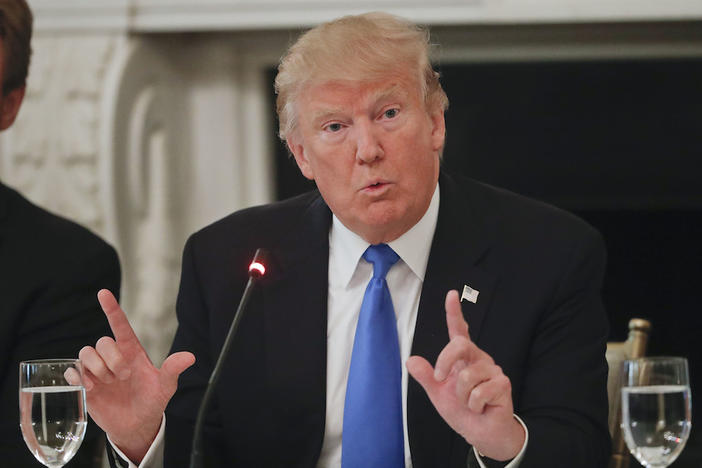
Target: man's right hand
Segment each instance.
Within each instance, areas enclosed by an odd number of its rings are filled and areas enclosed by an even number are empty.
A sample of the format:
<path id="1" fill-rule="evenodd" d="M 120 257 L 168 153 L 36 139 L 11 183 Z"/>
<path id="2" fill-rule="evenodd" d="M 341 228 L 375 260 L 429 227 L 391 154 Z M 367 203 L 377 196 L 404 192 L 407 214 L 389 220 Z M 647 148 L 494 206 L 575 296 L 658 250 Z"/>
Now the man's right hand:
<path id="1" fill-rule="evenodd" d="M 107 318 L 115 338 L 103 337 L 98 340 L 95 347 L 87 346 L 81 349 L 79 356 L 83 366 L 83 377 L 89 413 L 93 419 L 109 436 L 111 441 L 133 462 L 139 465 L 159 431 L 163 413 L 170 399 L 177 389 L 177 381 L 180 374 L 195 362 L 194 354 L 187 352 L 180 352 L 170 355 L 159 369 L 153 365 L 130 325 L 125 314 L 110 291 L 104 289 L 98 292 L 98 300 Z"/>

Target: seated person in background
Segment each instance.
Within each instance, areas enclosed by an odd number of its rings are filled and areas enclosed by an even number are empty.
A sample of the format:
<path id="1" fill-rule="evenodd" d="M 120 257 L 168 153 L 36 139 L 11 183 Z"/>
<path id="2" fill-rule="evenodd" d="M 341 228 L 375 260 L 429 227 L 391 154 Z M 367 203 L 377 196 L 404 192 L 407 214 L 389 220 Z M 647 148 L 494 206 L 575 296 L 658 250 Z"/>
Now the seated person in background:
<path id="1" fill-rule="evenodd" d="M 0 183 L 0 454 L 0 464 L 4 467 L 35 467 L 39 464 L 24 444 L 19 427 L 18 390 L 19 362 L 24 360 L 74 357 L 87 340 L 93 341 L 109 332 L 108 323 L 94 299 L 96 291 L 105 287 L 120 289 L 119 263 L 114 249 L 83 227 L 52 214 L 32 204 L 15 191 Z M 0 130 L 5 130 L 12 124 L 23 100 L 30 53 L 30 41 L 32 29 L 32 16 L 25 0 L 0 0 L 0 80 L 2 87 L 0 98 Z M 66 467 L 94 467 L 93 457 L 100 444 L 102 431 L 91 422 L 80 452 Z"/>
<path id="2" fill-rule="evenodd" d="M 179 326 L 170 355 L 160 370 L 152 366 L 117 303 L 107 290 L 98 295 L 116 338 L 82 350 L 90 413 L 107 433 L 124 466 L 156 464 L 161 446 L 165 445 L 165 467 L 187 466 L 197 409 L 247 279 L 246 268 L 258 246 L 270 251 L 269 268 L 250 302 L 225 365 L 206 422 L 203 453 L 208 467 L 406 467 L 423 468 L 481 466 L 594 468 L 606 466 L 610 448 L 607 420 L 605 343 L 609 326 L 599 297 L 606 256 L 600 235 L 579 219 L 553 207 L 448 172 L 440 167 L 445 137 L 444 112 L 449 104 L 428 58 L 428 33 L 407 21 L 386 14 L 374 13 L 342 18 L 309 30 L 290 48 L 279 66 L 276 85 L 280 132 L 304 176 L 316 182 L 317 190 L 291 199 L 234 213 L 194 234 L 186 243 L 177 311 Z"/>

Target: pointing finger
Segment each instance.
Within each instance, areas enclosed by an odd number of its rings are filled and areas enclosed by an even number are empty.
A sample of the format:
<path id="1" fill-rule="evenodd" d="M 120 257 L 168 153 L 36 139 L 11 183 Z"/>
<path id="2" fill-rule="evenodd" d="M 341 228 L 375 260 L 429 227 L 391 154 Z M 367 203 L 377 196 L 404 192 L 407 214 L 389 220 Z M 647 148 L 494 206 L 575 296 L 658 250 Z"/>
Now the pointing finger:
<path id="1" fill-rule="evenodd" d="M 457 336 L 461 336 L 469 338 L 468 325 L 463 316 L 462 310 L 459 299 L 457 290 L 451 290 L 447 293 L 445 301 L 446 317 L 449 336 L 449 340 Z"/>
<path id="2" fill-rule="evenodd" d="M 98 292 L 97 297 L 100 304 L 108 320 L 110 327 L 117 342 L 138 342 L 138 339 L 127 319 L 126 315 L 119 305 L 113 294 L 108 289 L 103 289 Z"/>

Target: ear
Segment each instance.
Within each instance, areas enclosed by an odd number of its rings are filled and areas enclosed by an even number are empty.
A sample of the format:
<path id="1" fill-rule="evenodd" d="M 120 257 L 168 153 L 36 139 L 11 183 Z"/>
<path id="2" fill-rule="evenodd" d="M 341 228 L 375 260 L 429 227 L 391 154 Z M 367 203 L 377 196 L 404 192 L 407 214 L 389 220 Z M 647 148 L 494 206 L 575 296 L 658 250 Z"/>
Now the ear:
<path id="1" fill-rule="evenodd" d="M 430 112 L 430 118 L 432 126 L 432 131 L 431 135 L 432 139 L 432 146 L 435 151 L 439 151 L 444 147 L 446 131 L 445 127 L 444 112 L 438 105 Z"/>
<path id="2" fill-rule="evenodd" d="M 304 146 L 296 132 L 292 132 L 286 139 L 287 146 L 293 155 L 298 166 L 303 176 L 310 180 L 314 180 L 314 174 L 310 163 L 305 152 Z"/>
<path id="3" fill-rule="evenodd" d="M 0 130 L 4 130 L 11 126 L 15 120 L 19 110 L 25 94 L 25 86 L 20 87 L 12 90 L 7 94 L 3 96 L 0 102 Z"/>

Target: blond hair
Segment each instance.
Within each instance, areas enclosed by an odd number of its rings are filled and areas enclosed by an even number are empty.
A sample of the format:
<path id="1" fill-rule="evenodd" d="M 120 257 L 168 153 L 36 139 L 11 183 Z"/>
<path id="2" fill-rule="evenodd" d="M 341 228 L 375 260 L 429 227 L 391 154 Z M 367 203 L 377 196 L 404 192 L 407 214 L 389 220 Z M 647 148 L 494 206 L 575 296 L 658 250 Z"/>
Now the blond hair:
<path id="1" fill-rule="evenodd" d="M 4 95 L 25 85 L 31 53 L 31 42 L 33 17 L 31 12 L 25 0 L 0 0 L 0 37 L 3 43 L 4 53 L 4 64 L 2 90 Z"/>
<path id="2" fill-rule="evenodd" d="M 448 106 L 448 99 L 439 82 L 439 75 L 433 69 L 429 61 L 429 35 L 428 31 L 406 20 L 386 13 L 375 12 L 354 16 L 346 16 L 316 27 L 306 32 L 290 47 L 280 63 L 275 81 L 276 103 L 279 125 L 279 137 L 284 140 L 296 128 L 297 120 L 295 104 L 300 91 L 310 83 L 338 80 L 363 81 L 381 79 L 393 74 L 411 70 L 415 71 L 421 94 L 428 109 L 439 107 L 444 111 Z"/>

